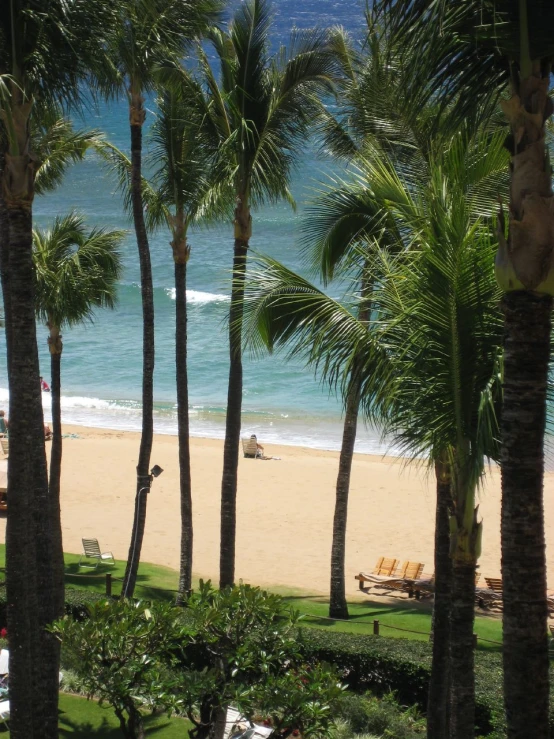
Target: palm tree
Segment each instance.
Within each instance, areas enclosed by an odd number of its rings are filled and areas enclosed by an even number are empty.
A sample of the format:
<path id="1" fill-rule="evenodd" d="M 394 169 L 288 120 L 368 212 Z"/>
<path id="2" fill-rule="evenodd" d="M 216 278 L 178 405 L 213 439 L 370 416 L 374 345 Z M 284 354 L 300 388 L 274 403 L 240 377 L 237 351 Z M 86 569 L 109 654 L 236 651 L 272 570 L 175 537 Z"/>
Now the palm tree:
<path id="1" fill-rule="evenodd" d="M 116 298 L 116 286 L 122 270 L 121 257 L 118 247 L 125 235 L 124 231 L 93 229 L 87 234 L 83 218 L 73 212 L 64 217 L 57 217 L 50 231 L 35 230 L 33 234 L 34 244 L 33 256 L 36 272 L 36 306 L 37 318 L 44 321 L 49 329 L 48 343 L 51 360 L 52 444 L 49 473 L 49 494 L 53 505 L 59 507 L 62 448 L 61 417 L 61 356 L 63 348 L 61 330 L 65 326 L 71 326 L 92 318 L 93 310 L 98 307 L 114 307 Z M 63 570 L 61 574 L 63 588 Z"/>
<path id="2" fill-rule="evenodd" d="M 80 82 L 90 77 L 101 55 L 106 30 L 112 27 L 112 8 L 105 0 L 66 2 L 55 0 L 40 4 L 34 0 L 10 0 L 0 8 L 0 95 L 2 187 L 2 262 L 4 306 L 7 325 L 10 403 L 10 461 L 8 473 L 8 489 L 18 493 L 12 495 L 6 530 L 8 618 L 12 656 L 10 662 L 10 699 L 11 733 L 16 737 L 56 737 L 58 732 L 58 679 L 59 643 L 44 627 L 62 614 L 63 594 L 55 575 L 63 565 L 59 512 L 49 499 L 34 307 L 35 286 L 32 253 L 32 208 L 35 191 L 36 159 L 32 147 L 31 116 L 57 103 L 68 106 L 79 102 Z"/>
<path id="3" fill-rule="evenodd" d="M 210 96 L 205 123 L 219 139 L 219 152 L 215 169 L 218 176 L 213 192 L 230 187 L 235 201 L 232 299 L 229 318 L 229 342 L 230 362 L 222 481 L 221 512 L 220 587 L 233 584 L 235 577 L 236 500 L 242 400 L 242 347 L 240 327 L 247 255 L 252 231 L 251 209 L 264 202 L 285 199 L 292 203 L 288 185 L 295 159 L 321 109 L 319 93 L 331 90 L 334 63 L 324 33 L 306 31 L 294 33 L 287 53 L 283 48 L 274 56 L 269 55 L 269 34 L 272 23 L 269 0 L 246 0 L 237 11 L 227 33 L 215 29 L 210 35 L 221 71 L 219 82 L 209 64 L 206 55 L 200 52 L 200 62 Z"/>
<path id="4" fill-rule="evenodd" d="M 490 163 L 496 170 L 502 141 L 498 135 L 493 146 L 489 138 L 468 148 L 461 135 L 438 160 L 430 160 L 431 179 L 410 192 L 395 173 L 391 160 L 365 161 L 364 175 L 365 191 L 360 183 L 345 184 L 340 192 L 333 193 L 336 213 L 349 198 L 359 224 L 371 201 L 383 203 L 396 222 L 399 241 L 395 257 L 389 245 L 380 246 L 375 238 L 359 249 L 371 267 L 365 278 L 375 285 L 371 300 L 376 312 L 369 324 L 352 319 L 349 313 L 307 283 L 275 263 L 267 260 L 252 278 L 246 316 L 247 336 L 260 335 L 268 347 L 291 342 L 295 353 L 303 353 L 334 384 L 342 371 L 344 389 L 347 396 L 353 377 L 357 380 L 367 416 L 375 418 L 410 454 L 426 453 L 437 474 L 438 512 L 444 518 L 445 507 L 451 508 L 452 554 L 454 597 L 450 615 L 452 633 L 434 633 L 444 650 L 451 643 L 452 676 L 451 707 L 453 722 L 452 737 L 470 736 L 474 730 L 472 629 L 476 562 L 479 555 L 480 526 L 476 519 L 475 490 L 483 470 L 484 455 L 496 457 L 495 406 L 499 394 L 498 349 L 501 341 L 492 270 L 490 227 L 476 214 L 493 206 L 485 190 L 474 186 L 487 169 L 485 158 L 490 153 Z M 329 218 L 329 209 L 322 206 L 333 198 L 322 198 L 320 218 Z M 447 627 L 447 618 L 441 620 L 442 628 Z"/>
<path id="5" fill-rule="evenodd" d="M 147 493 L 152 479 L 149 471 L 153 434 L 153 385 L 155 352 L 154 347 L 154 307 L 151 263 L 142 192 L 142 130 L 146 116 L 144 95 L 152 91 L 155 85 L 155 73 L 158 68 L 179 59 L 192 39 L 207 30 L 209 24 L 217 20 L 221 4 L 220 0 L 125 0 L 118 4 L 119 19 L 111 36 L 108 54 L 114 68 L 107 71 L 104 82 L 107 91 L 125 91 L 129 106 L 131 153 L 131 203 L 139 257 L 143 319 L 142 430 L 137 472 L 134 521 L 122 594 L 132 598 L 136 580 L 146 518 Z"/>
<path id="6" fill-rule="evenodd" d="M 504 294 L 502 302 L 505 325 L 504 403 L 502 414 L 502 533 L 504 695 L 509 739 L 533 736 L 542 739 L 549 735 L 547 621 L 543 497 L 545 411 L 553 292 L 550 267 L 554 248 L 551 173 L 544 129 L 553 109 L 549 93 L 551 64 L 554 58 L 554 45 L 549 31 L 554 21 L 554 7 L 545 0 L 500 0 L 496 2 L 438 3 L 422 0 L 407 4 L 391 0 L 377 3 L 385 10 L 391 32 L 406 46 L 416 47 L 433 63 L 432 77 L 440 100 L 460 89 L 464 100 L 458 109 L 459 118 L 469 114 L 483 93 L 500 92 L 509 85 L 511 97 L 501 103 L 510 131 L 506 144 L 511 156 L 510 177 L 509 226 L 500 232 L 496 274 Z M 428 31 L 440 27 L 442 43 L 437 51 Z M 528 685 L 534 684 L 531 697 Z"/>
<path id="7" fill-rule="evenodd" d="M 203 218 L 211 210 L 205 201 L 210 189 L 211 172 L 215 153 L 214 141 L 204 137 L 202 117 L 207 103 L 200 85 L 183 70 L 178 70 L 181 86 L 174 90 L 169 90 L 158 100 L 158 114 L 153 125 L 152 134 L 154 145 L 150 156 L 155 165 L 151 180 L 154 191 L 149 193 L 147 220 L 150 226 L 165 222 L 172 234 L 171 246 L 174 263 L 176 300 L 176 340 L 175 344 L 181 511 L 181 533 L 179 595 L 181 600 L 191 590 L 193 551 L 192 498 L 189 435 L 189 407 L 187 361 L 187 266 L 191 249 L 188 239 L 188 229 L 194 221 Z"/>
<path id="8" fill-rule="evenodd" d="M 405 68 L 411 69 L 410 64 L 401 69 L 394 61 L 394 52 L 386 33 L 375 24 L 369 10 L 366 15 L 369 31 L 359 48 L 342 28 L 332 29 L 331 44 L 340 69 L 337 113 L 326 111 L 322 123 L 323 140 L 328 151 L 345 162 L 354 162 L 372 149 L 387 151 L 404 170 L 411 168 L 421 176 L 428 168 L 428 149 L 437 136 L 432 129 L 439 119 L 438 112 L 429 104 L 427 92 L 422 85 L 417 86 L 418 104 L 408 108 L 400 103 L 404 88 L 411 83 Z M 309 210 L 305 222 L 305 230 L 311 256 L 311 264 L 326 284 L 356 250 L 356 245 L 375 237 L 383 247 L 387 243 L 394 249 L 394 239 L 388 238 L 388 229 L 395 229 L 392 222 L 384 229 L 378 205 L 372 204 L 362 191 L 345 196 L 344 189 L 338 185 Z M 331 561 L 329 617 L 348 618 L 344 569 L 349 488 L 359 410 L 360 394 L 353 372 L 345 402 L 344 425 L 337 479 Z M 366 320 L 370 305 L 366 299 L 358 319 Z M 363 283 L 360 288 L 367 298 L 371 290 L 369 285 Z M 446 134 L 444 121 L 441 126 L 441 136 Z"/>

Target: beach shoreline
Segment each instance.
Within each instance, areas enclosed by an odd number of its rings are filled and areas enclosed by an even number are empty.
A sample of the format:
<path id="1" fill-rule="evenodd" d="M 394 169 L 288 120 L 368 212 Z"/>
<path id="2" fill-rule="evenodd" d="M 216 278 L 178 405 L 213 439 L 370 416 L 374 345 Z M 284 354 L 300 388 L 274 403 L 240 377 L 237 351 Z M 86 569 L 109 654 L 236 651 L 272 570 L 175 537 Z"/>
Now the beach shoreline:
<path id="1" fill-rule="evenodd" d="M 336 478 L 339 452 L 264 443 L 266 455 L 281 458 L 271 461 L 240 458 L 237 503 L 236 579 L 256 585 L 297 588 L 317 594 L 328 592 Z M 360 594 L 354 576 L 362 570 L 371 570 L 380 555 L 425 563 L 425 573 L 432 573 L 435 508 L 434 478 L 420 465 L 415 465 L 402 458 L 355 454 L 352 473 L 347 534 L 346 567 L 347 597 Z M 137 432 L 64 425 L 61 503 L 64 551 L 80 553 L 82 537 L 97 537 L 103 550 L 111 550 L 117 559 L 127 559 L 134 508 L 135 468 L 141 434 Z M 193 490 L 194 576 L 218 581 L 219 555 L 220 497 L 223 440 L 195 437 L 190 440 Z M 155 434 L 151 462 L 164 468 L 164 473 L 152 482 L 141 560 L 178 569 L 180 536 L 178 445 L 176 435 Z M 479 570 L 484 576 L 500 576 L 500 477 L 498 469 L 491 469 L 479 498 L 480 512 L 484 519 L 483 550 Z M 545 514 L 549 586 L 554 587 L 554 473 L 545 474 Z M 0 519 L 0 541 L 5 541 L 5 518 Z"/>

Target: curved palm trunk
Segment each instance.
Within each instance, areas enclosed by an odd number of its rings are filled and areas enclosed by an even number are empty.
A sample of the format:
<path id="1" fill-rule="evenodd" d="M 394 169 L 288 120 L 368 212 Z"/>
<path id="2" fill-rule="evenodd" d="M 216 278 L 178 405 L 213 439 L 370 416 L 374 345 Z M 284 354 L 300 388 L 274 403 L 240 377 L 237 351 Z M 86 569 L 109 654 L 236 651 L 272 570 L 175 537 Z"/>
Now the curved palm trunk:
<path id="1" fill-rule="evenodd" d="M 235 232 L 233 270 L 233 280 L 229 318 L 229 341 L 230 361 L 222 483 L 221 506 L 220 573 L 220 588 L 233 585 L 235 577 L 236 502 L 238 461 L 239 455 L 243 382 L 242 377 L 242 325 L 245 277 L 248 246 L 251 235 L 251 220 L 249 208 L 241 197 L 240 204 L 235 213 Z"/>
<path id="2" fill-rule="evenodd" d="M 15 135 L 10 144 L 14 153 L 6 154 L 3 176 L 3 195 L 9 223 L 9 335 L 18 339 L 10 342 L 10 461 L 8 471 L 8 516 L 6 534 L 8 629 L 10 633 L 10 711 L 11 735 L 19 739 L 53 738 L 58 736 L 58 685 L 59 641 L 44 628 L 59 616 L 60 595 L 54 574 L 63 563 L 63 553 L 56 544 L 61 541 L 61 524 L 49 499 L 35 318 L 34 271 L 32 256 L 32 205 L 34 194 L 34 162 L 29 152 L 28 122 L 32 104 L 23 100 L 21 87 L 13 83 L 11 93 Z"/>
<path id="3" fill-rule="evenodd" d="M 345 591 L 345 566 L 346 536 L 348 505 L 351 472 L 356 436 L 361 390 L 360 382 L 356 375 L 356 363 L 350 383 L 345 413 L 345 419 L 337 479 L 331 560 L 331 573 L 329 617 L 334 618 L 343 618 L 348 619 L 349 615 Z M 361 285 L 361 296 L 363 300 L 359 312 L 359 320 L 365 322 L 369 320 L 371 310 L 368 301 L 372 286 L 368 279 L 362 278 Z"/>
<path id="4" fill-rule="evenodd" d="M 61 518 L 60 503 L 60 492 L 62 449 L 61 406 L 61 358 L 63 347 L 58 327 L 49 321 L 50 334 L 48 341 L 51 360 L 51 397 L 52 419 L 52 441 L 49 472 L 49 493 L 50 503 L 54 517 Z M 61 562 L 53 563 L 54 570 L 53 574 L 56 584 L 56 592 L 58 599 L 57 606 L 61 618 L 64 610 L 64 567 L 62 558 Z M 63 553 L 62 533 L 61 528 L 53 533 L 54 546 Z"/>
<path id="5" fill-rule="evenodd" d="M 543 502 L 543 447 L 546 411 L 546 395 L 550 349 L 552 297 L 521 291 L 505 294 L 502 305 L 505 317 L 504 398 L 502 421 L 502 516 L 501 521 L 502 543 L 504 673 L 504 689 L 509 739 L 521 739 L 532 736 L 536 739 L 546 739 L 549 735 L 549 701 L 545 548 Z"/>
<path id="6" fill-rule="evenodd" d="M 356 436 L 360 397 L 360 382 L 353 378 L 348 394 L 337 480 L 332 543 L 329 617 L 348 619 L 349 615 L 345 591 L 345 561 L 348 502 L 351 472 Z"/>
<path id="7" fill-rule="evenodd" d="M 176 304 L 176 375 L 178 431 L 181 511 L 181 539 L 179 589 L 179 600 L 186 598 L 192 586 L 193 536 L 191 471 L 190 460 L 189 411 L 187 360 L 187 299 L 186 295 L 187 275 L 187 265 L 189 254 L 182 221 L 179 232 L 172 242 L 175 272 Z"/>
<path id="8" fill-rule="evenodd" d="M 133 597 L 145 528 L 148 492 L 151 484 L 151 477 L 149 473 L 151 452 L 153 440 L 153 404 L 154 348 L 154 310 L 152 273 L 149 246 L 144 217 L 142 190 L 142 127 L 145 117 L 142 97 L 138 94 L 133 94 L 130 110 L 131 152 L 131 190 L 133 217 L 139 255 L 143 320 L 143 367 L 142 390 L 142 430 L 137 471 L 137 482 L 133 528 L 122 592 L 125 597 Z"/>
<path id="9" fill-rule="evenodd" d="M 435 590 L 433 613 L 433 626 L 432 663 L 427 706 L 427 739 L 442 739 L 449 736 L 450 634 L 452 575 L 452 562 L 450 556 L 450 534 L 449 521 L 452 505 L 451 481 L 450 472 L 446 465 L 437 462 L 435 466 L 436 482 L 436 497 L 435 551 L 434 556 Z"/>

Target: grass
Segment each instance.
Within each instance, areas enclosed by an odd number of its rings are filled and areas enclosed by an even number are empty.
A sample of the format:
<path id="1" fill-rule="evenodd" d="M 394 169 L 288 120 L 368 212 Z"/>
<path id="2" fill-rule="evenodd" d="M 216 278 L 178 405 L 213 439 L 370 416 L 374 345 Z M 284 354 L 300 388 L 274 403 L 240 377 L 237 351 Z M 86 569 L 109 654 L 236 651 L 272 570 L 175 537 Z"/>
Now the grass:
<path id="1" fill-rule="evenodd" d="M 360 634 L 373 634 L 373 620 L 379 620 L 380 634 L 385 637 L 404 638 L 412 640 L 428 641 L 431 625 L 431 614 L 429 601 L 415 605 L 413 601 L 398 598 L 380 602 L 374 596 L 371 600 L 363 595 L 352 599 L 349 605 L 350 618 L 347 622 L 328 619 L 328 600 L 320 594 L 313 594 L 296 588 L 270 588 L 279 594 L 296 610 L 304 615 L 304 624 L 328 630 Z M 119 595 L 125 570 L 125 562 L 117 559 L 115 567 L 100 565 L 96 571 L 77 567 L 81 555 L 65 553 L 65 586 L 105 593 L 105 573 L 112 573 L 112 594 Z M 178 584 L 178 572 L 168 567 L 140 562 L 135 596 L 151 599 L 173 600 Z M 499 618 L 476 616 L 474 631 L 480 638 L 477 648 L 495 651 L 500 649 L 500 645 L 487 643 L 481 639 L 502 642 L 502 626 Z M 0 566 L 4 564 L 5 546 L 0 544 Z"/>
<path id="2" fill-rule="evenodd" d="M 71 737 L 73 739 L 121 739 L 122 735 L 117 717 L 111 707 L 102 707 L 95 701 L 72 695 L 60 694 L 59 703 L 59 738 Z M 190 723 L 180 718 L 174 718 L 168 719 L 166 715 L 161 716 L 145 715 L 145 722 L 146 735 L 158 739 L 184 739 L 188 734 Z M 0 728 L 0 736 L 10 737 L 10 732 Z"/>

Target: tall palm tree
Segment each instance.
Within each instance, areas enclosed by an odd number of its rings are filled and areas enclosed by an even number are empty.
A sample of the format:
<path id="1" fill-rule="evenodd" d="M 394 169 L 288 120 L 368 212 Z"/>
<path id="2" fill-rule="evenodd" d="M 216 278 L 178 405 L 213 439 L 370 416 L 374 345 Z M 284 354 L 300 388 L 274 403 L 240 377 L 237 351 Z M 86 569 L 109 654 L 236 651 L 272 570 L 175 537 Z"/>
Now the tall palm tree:
<path id="1" fill-rule="evenodd" d="M 505 324 L 504 402 L 502 414 L 502 534 L 504 695 L 509 739 L 520 739 L 532 735 L 540 739 L 549 735 L 546 581 L 543 499 L 545 413 L 553 287 L 550 271 L 554 249 L 551 173 L 544 128 L 554 109 L 549 94 L 551 64 L 554 59 L 554 44 L 549 30 L 554 22 L 554 6 L 545 0 L 498 0 L 494 2 L 436 3 L 431 0 L 421 0 L 408 4 L 390 0 L 377 3 L 383 8 L 393 33 L 406 46 L 417 46 L 434 65 L 433 77 L 439 98 L 445 99 L 457 89 L 463 91 L 464 103 L 457 108 L 460 118 L 468 114 L 483 93 L 509 88 L 511 97 L 501 103 L 511 132 L 505 142 L 511 156 L 510 175 L 509 226 L 501 216 L 496 275 L 504 293 L 502 302 Z M 427 29 L 440 27 L 442 43 L 437 52 Z M 530 697 L 528 684 L 535 686 Z"/>
<path id="2" fill-rule="evenodd" d="M 118 248 L 125 235 L 124 231 L 93 229 L 87 234 L 83 218 L 73 212 L 64 217 L 57 217 L 50 231 L 35 230 L 33 234 L 34 244 L 33 255 L 36 273 L 36 306 L 37 318 L 45 322 L 49 330 L 48 344 L 51 358 L 52 443 L 49 472 L 49 494 L 53 505 L 59 507 L 62 451 L 61 414 L 61 358 L 63 347 L 61 329 L 91 319 L 95 308 L 102 307 L 114 307 L 116 299 L 116 286 L 122 270 L 121 256 Z M 63 588 L 63 570 L 61 574 Z"/>
<path id="3" fill-rule="evenodd" d="M 137 472 L 134 521 L 125 576 L 122 591 L 124 596 L 133 597 L 145 526 L 147 494 L 152 479 L 149 472 L 153 433 L 154 311 L 152 272 L 142 193 L 142 130 L 146 119 L 145 96 L 155 88 L 155 70 L 179 59 L 192 39 L 206 31 L 209 25 L 217 20 L 221 6 L 221 0 L 126 0 L 118 4 L 119 19 L 112 34 L 107 52 L 114 68 L 107 70 L 103 81 L 107 92 L 124 92 L 128 99 L 131 149 L 131 203 L 139 257 L 143 319 L 142 427 Z"/>
<path id="4" fill-rule="evenodd" d="M 364 164 L 365 193 L 359 183 L 347 184 L 334 197 L 336 210 L 349 198 L 358 204 L 353 211 L 360 219 L 370 201 L 381 202 L 397 222 L 398 246 L 395 253 L 379 245 L 376 238 L 359 248 L 372 267 L 365 279 L 373 281 L 375 313 L 369 324 L 352 320 L 348 313 L 306 283 L 273 262 L 263 262 L 269 274 L 264 278 L 263 269 L 254 274 L 247 304 L 247 335 L 259 334 L 269 347 L 292 341 L 293 351 L 302 353 L 334 383 L 342 370 L 346 375 L 345 393 L 349 393 L 352 374 L 359 381 L 364 408 L 412 454 L 427 453 L 436 470 L 439 501 L 437 509 L 444 518 L 445 500 L 451 510 L 453 584 L 455 599 L 449 615 L 453 626 L 450 635 L 452 670 L 451 710 L 453 719 L 452 737 L 470 736 L 474 730 L 472 629 L 476 563 L 479 552 L 480 526 L 476 520 L 475 489 L 482 473 L 484 455 L 496 457 L 495 403 L 499 396 L 498 361 L 500 341 L 499 316 L 496 312 L 490 228 L 477 214 L 483 209 L 489 213 L 493 205 L 486 191 L 474 185 L 487 169 L 484 163 L 488 153 L 495 171 L 502 141 L 498 135 L 493 147 L 488 137 L 475 148 L 455 140 L 439 160 L 430 161 L 431 178 L 411 191 L 405 187 L 387 158 Z M 435 634 L 445 649 L 449 643 L 444 634 Z M 329 218 L 328 208 L 322 208 L 320 218 Z M 412 285 L 409 299 L 403 288 Z"/>
<path id="5" fill-rule="evenodd" d="M 429 103 L 427 90 L 421 85 L 417 86 L 418 104 L 408 108 L 400 103 L 405 86 L 411 84 L 409 63 L 401 66 L 395 62 L 390 40 L 385 31 L 376 25 L 369 9 L 366 14 L 368 29 L 362 44 L 358 46 L 342 28 L 332 29 L 331 45 L 340 70 L 337 112 L 325 111 L 322 122 L 323 140 L 328 151 L 345 162 L 354 162 L 372 149 L 389 151 L 400 167 L 416 169 L 420 177 L 428 168 L 428 149 L 437 136 L 432 126 L 439 121 L 438 112 Z M 361 242 L 376 236 L 382 246 L 395 243 L 388 236 L 391 223 L 385 229 L 379 211 L 361 191 L 346 198 L 339 186 L 334 192 L 330 192 L 308 211 L 305 221 L 305 230 L 310 249 L 312 267 L 318 271 L 324 283 L 328 282 Z M 345 402 L 343 434 L 337 479 L 331 560 L 329 617 L 348 618 L 344 567 L 349 488 L 359 410 L 360 394 L 353 373 Z M 360 320 L 366 320 L 369 307 L 366 299 L 359 316 Z M 370 293 L 370 286 L 362 283 L 361 292 Z M 443 121 L 440 132 L 444 137 L 446 127 Z"/>
<path id="6" fill-rule="evenodd" d="M 44 627 L 63 613 L 63 593 L 54 575 L 63 564 L 59 512 L 49 499 L 45 450 L 34 305 L 35 286 L 32 253 L 32 208 L 35 191 L 36 158 L 32 147 L 31 116 L 56 103 L 68 105 L 78 103 L 82 81 L 90 77 L 102 52 L 106 30 L 111 28 L 112 7 L 104 0 L 65 2 L 58 0 L 9 0 L 0 7 L 0 89 L 2 188 L 2 263 L 4 303 L 7 325 L 10 403 L 10 461 L 7 481 L 11 499 L 6 529 L 8 616 L 11 646 L 10 675 L 11 735 L 28 739 L 57 736 L 57 725 L 59 643 Z"/>
<path id="7" fill-rule="evenodd" d="M 246 0 L 238 9 L 228 31 L 213 31 L 210 35 L 220 67 L 219 81 L 204 54 L 200 52 L 201 66 L 210 97 L 205 121 L 219 139 L 219 152 L 215 170 L 218 175 L 214 190 L 231 188 L 235 201 L 232 299 L 229 318 L 229 343 L 230 361 L 222 483 L 221 508 L 220 587 L 233 584 L 235 576 L 236 498 L 242 403 L 242 347 L 240 327 L 247 255 L 252 232 L 252 209 L 263 202 L 285 199 L 292 203 L 288 185 L 295 159 L 305 141 L 314 121 L 321 112 L 320 93 L 331 90 L 334 64 L 324 33 L 305 31 L 293 33 L 288 51 L 281 49 L 275 56 L 270 56 L 269 37 L 271 26 L 271 8 L 268 0 Z"/>
<path id="8" fill-rule="evenodd" d="M 175 345 L 181 510 L 181 532 L 179 598 L 184 599 L 192 585 L 193 539 L 192 510 L 192 495 L 189 435 L 189 405 L 187 363 L 187 266 L 191 251 L 188 239 L 188 230 L 192 223 L 209 215 L 212 210 L 206 200 L 209 194 L 217 140 L 206 136 L 202 123 L 203 113 L 207 103 L 201 86 L 183 70 L 179 70 L 180 85 L 174 90 L 167 90 L 158 101 L 158 112 L 152 128 L 153 147 L 151 153 L 154 169 L 150 182 L 155 192 L 149 192 L 147 219 L 148 225 L 157 225 L 162 221 L 170 230 L 172 236 L 171 245 L 175 276 L 176 328 Z"/>

